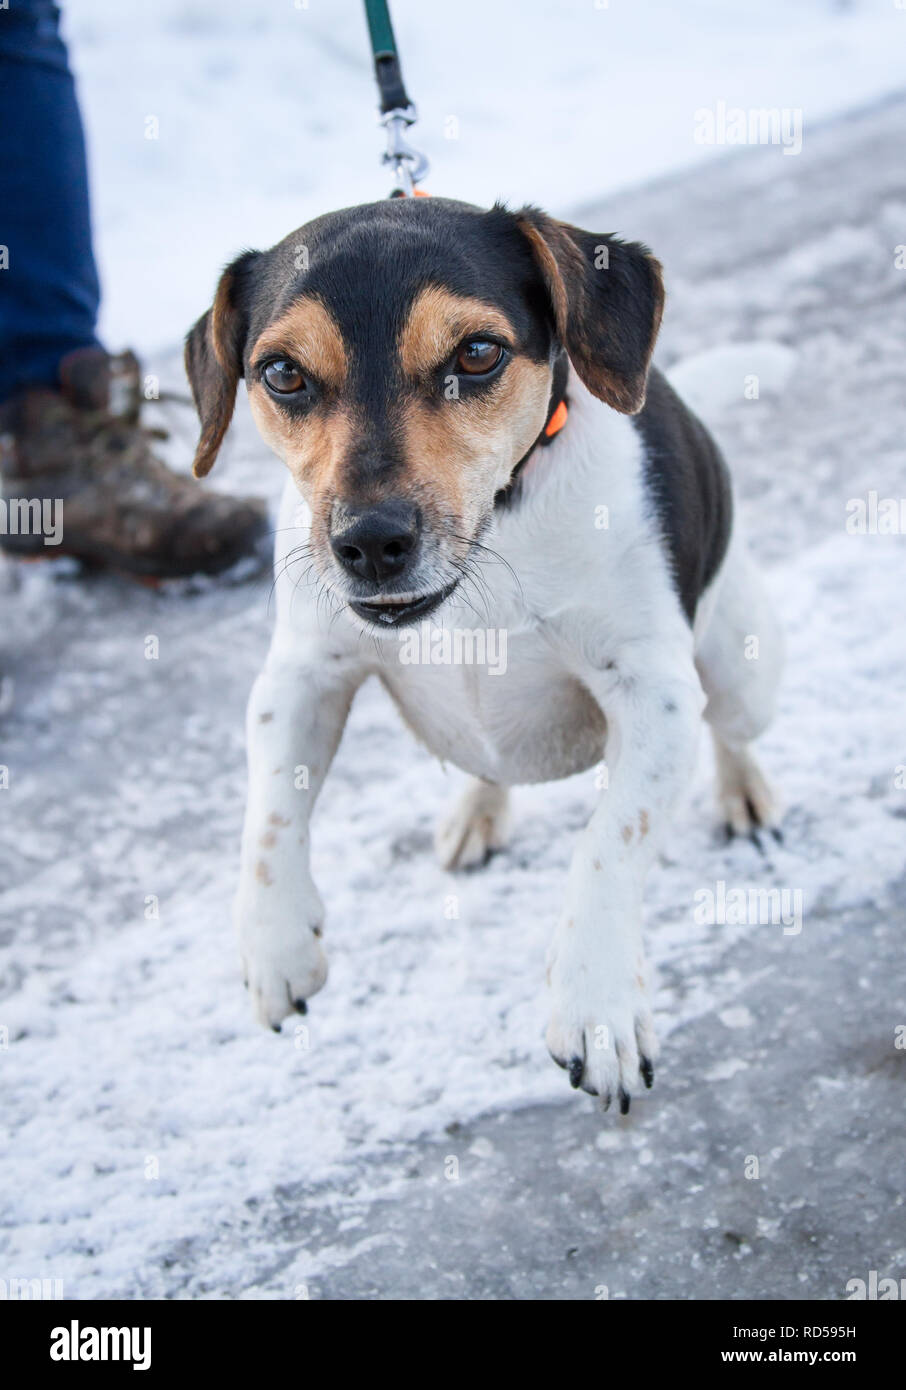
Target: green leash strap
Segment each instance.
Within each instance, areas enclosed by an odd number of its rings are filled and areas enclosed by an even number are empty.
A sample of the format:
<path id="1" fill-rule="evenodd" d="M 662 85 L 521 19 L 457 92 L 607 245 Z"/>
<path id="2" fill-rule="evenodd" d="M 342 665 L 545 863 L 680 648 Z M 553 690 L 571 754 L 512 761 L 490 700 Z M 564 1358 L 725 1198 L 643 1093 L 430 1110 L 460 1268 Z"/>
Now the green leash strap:
<path id="1" fill-rule="evenodd" d="M 383 116 L 392 111 L 410 108 L 412 104 L 405 90 L 387 0 L 365 0 L 365 8 L 374 60 L 374 69 L 380 95 L 380 110 Z"/>
<path id="2" fill-rule="evenodd" d="M 380 96 L 381 121 L 387 132 L 387 148 L 382 161 L 392 166 L 396 185 L 391 196 L 415 196 L 417 185 L 428 171 L 428 160 L 408 143 L 404 135 L 416 119 L 416 110 L 407 93 L 403 81 L 387 0 L 365 0 L 365 8 L 374 60 L 374 68 Z"/>

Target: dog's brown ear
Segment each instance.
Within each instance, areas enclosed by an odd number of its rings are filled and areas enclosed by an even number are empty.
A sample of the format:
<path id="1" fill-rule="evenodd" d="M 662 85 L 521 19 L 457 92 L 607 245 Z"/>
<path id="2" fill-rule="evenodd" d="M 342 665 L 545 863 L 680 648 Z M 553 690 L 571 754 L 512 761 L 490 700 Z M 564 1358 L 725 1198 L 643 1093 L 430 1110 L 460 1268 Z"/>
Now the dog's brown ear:
<path id="1" fill-rule="evenodd" d="M 244 306 L 248 272 L 260 253 L 252 251 L 244 253 L 225 269 L 220 279 L 212 306 L 194 325 L 185 339 L 185 367 L 201 425 L 201 433 L 193 464 L 195 477 L 205 476 L 213 466 L 232 417 L 238 383 L 243 374 L 243 352 L 247 327 L 247 317 Z"/>
<path id="2" fill-rule="evenodd" d="M 515 214 L 518 225 L 527 239 L 550 296 L 557 334 L 580 378 L 592 393 L 622 413 L 635 414 L 644 406 L 648 368 L 663 311 L 664 293 L 660 263 L 640 243 L 628 243 L 608 234 L 596 235 L 556 220 L 529 206 Z"/>

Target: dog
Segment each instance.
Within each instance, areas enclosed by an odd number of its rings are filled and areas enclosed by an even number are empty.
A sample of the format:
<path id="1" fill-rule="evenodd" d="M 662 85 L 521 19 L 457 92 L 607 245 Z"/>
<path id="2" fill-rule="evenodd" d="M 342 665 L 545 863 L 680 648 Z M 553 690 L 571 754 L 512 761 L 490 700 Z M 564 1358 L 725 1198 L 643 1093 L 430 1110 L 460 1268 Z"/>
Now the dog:
<path id="1" fill-rule="evenodd" d="M 325 984 L 324 909 L 309 869 L 309 821 L 358 687 L 372 673 L 384 684 L 408 726 L 433 754 L 470 774 L 466 790 L 436 835 L 441 861 L 449 870 L 474 866 L 506 842 L 510 786 L 562 778 L 603 763 L 607 773 L 596 808 L 575 846 L 546 968 L 552 1006 L 546 1045 L 573 1085 L 626 1112 L 641 1083 L 651 1087 L 657 1045 L 649 1006 L 641 928 L 644 879 L 694 769 L 701 716 L 711 725 L 723 819 L 736 835 L 776 827 L 776 802 L 748 746 L 770 722 L 782 659 L 781 632 L 739 531 L 727 468 L 715 442 L 650 361 L 665 303 L 661 267 L 646 246 L 558 222 L 537 208 L 483 210 L 454 200 L 400 197 L 321 216 L 268 251 L 243 253 L 222 274 L 213 303 L 186 339 L 186 366 L 202 428 L 193 471 L 208 474 L 230 423 L 239 381 L 244 377 L 257 430 L 289 470 L 277 531 L 275 573 L 304 563 L 315 583 L 280 586 L 272 646 L 247 708 L 249 787 L 235 915 L 243 966 L 258 1019 L 275 1029 Z M 399 660 L 400 635 L 422 623 L 446 630 L 472 626 L 479 593 L 489 627 L 507 634 L 507 669 Z"/>

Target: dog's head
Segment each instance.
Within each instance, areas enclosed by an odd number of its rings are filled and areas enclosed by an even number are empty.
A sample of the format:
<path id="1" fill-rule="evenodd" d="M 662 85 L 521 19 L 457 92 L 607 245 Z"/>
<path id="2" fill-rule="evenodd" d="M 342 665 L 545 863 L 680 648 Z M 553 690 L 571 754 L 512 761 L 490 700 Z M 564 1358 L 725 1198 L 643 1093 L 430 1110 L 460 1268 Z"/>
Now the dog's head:
<path id="1" fill-rule="evenodd" d="M 197 476 L 210 471 L 231 419 L 238 381 L 244 376 L 258 431 L 287 466 L 312 512 L 311 550 L 321 581 L 364 621 L 391 626 L 418 620 L 450 594 L 514 470 L 542 432 L 551 403 L 553 363 L 564 349 L 587 389 L 620 412 L 635 413 L 644 404 L 647 370 L 664 303 L 660 267 L 644 247 L 567 226 L 534 209 L 485 211 L 445 199 L 401 198 L 332 213 L 305 226 L 266 253 L 246 252 L 224 271 L 212 307 L 187 335 L 186 366 L 203 428 L 194 464 Z"/>

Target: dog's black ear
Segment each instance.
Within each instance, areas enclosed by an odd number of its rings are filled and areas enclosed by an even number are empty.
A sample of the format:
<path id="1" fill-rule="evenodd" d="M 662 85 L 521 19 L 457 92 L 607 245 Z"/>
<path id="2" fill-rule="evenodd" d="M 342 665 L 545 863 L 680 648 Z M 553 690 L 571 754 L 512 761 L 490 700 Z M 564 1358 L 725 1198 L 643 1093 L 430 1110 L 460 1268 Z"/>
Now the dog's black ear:
<path id="1" fill-rule="evenodd" d="M 201 433 L 193 464 L 195 477 L 205 476 L 213 466 L 232 417 L 238 383 L 243 374 L 243 353 L 248 326 L 246 309 L 248 276 L 260 253 L 248 250 L 225 269 L 220 279 L 212 306 L 194 325 L 185 339 L 185 367 L 201 425 Z"/>
<path id="2" fill-rule="evenodd" d="M 640 243 L 628 243 L 608 234 L 596 235 L 556 220 L 529 206 L 515 214 L 518 227 L 527 238 L 550 297 L 557 334 L 580 378 L 592 393 L 622 413 L 635 414 L 644 406 L 648 368 L 663 311 L 664 293 L 660 263 Z"/>

